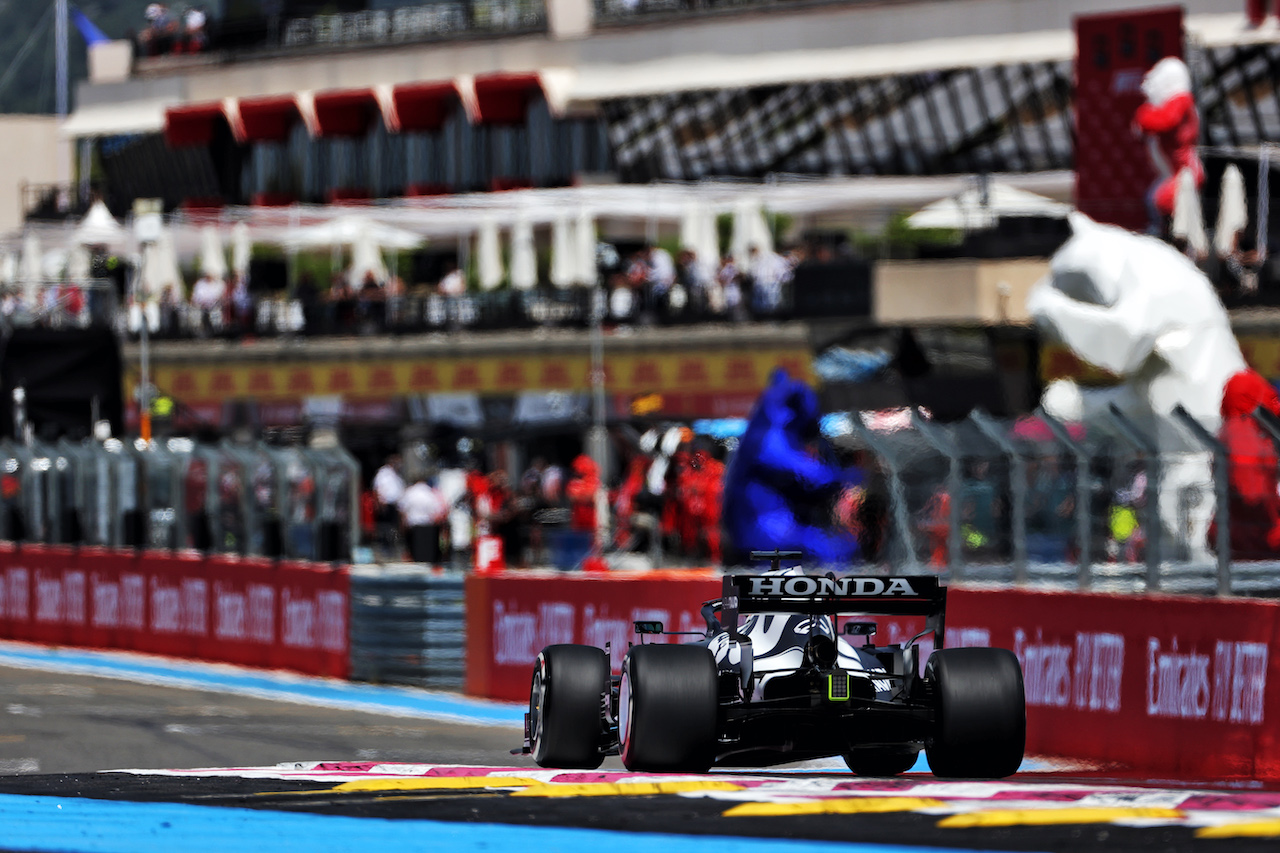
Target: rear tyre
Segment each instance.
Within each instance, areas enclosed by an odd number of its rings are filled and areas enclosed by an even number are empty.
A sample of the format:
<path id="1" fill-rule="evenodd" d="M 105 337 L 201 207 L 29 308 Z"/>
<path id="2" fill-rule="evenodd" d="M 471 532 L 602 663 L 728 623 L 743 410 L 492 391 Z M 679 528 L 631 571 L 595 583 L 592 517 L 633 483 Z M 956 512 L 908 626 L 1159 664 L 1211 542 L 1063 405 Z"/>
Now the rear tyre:
<path id="1" fill-rule="evenodd" d="M 717 730 L 718 702 L 717 672 L 714 659 L 709 649 L 694 645 L 649 645 L 633 646 L 624 663 L 619 695 L 619 734 L 621 759 L 627 770 L 659 772 L 707 772 L 714 761 Z"/>
<path id="2" fill-rule="evenodd" d="M 541 767 L 596 769 L 604 759 L 600 749 L 603 734 L 603 704 L 609 688 L 609 662 L 604 650 L 588 646 L 564 644 L 548 646 L 539 654 L 535 664 L 530 693 L 529 718 L 531 749 L 535 762 Z"/>
<path id="3" fill-rule="evenodd" d="M 935 702 L 935 723 L 932 741 L 925 749 L 933 774 L 940 777 L 1001 778 L 1014 774 L 1021 764 L 1025 747 L 1026 723 L 1023 678 L 1017 658 L 1009 650 L 989 648 L 961 648 L 935 651 L 926 666 L 926 683 L 931 686 Z"/>
<path id="4" fill-rule="evenodd" d="M 851 771 L 860 776 L 875 777 L 896 776 L 911 769 L 916 763 L 918 756 L 918 750 L 913 748 L 900 748 L 884 747 L 851 750 L 842 757 Z"/>

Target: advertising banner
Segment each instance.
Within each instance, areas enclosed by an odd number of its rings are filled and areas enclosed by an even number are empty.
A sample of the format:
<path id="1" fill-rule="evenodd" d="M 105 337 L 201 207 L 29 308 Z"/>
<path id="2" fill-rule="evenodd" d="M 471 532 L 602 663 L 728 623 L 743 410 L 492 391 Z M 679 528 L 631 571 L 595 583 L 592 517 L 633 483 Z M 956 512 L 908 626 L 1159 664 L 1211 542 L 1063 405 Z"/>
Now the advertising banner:
<path id="1" fill-rule="evenodd" d="M 347 360 L 245 364 L 230 362 L 215 364 L 156 364 L 154 382 L 161 391 L 183 401 L 185 405 L 214 404 L 233 399 L 251 399 L 263 404 L 276 404 L 329 395 L 372 402 L 420 394 L 449 393 L 510 394 L 531 390 L 590 391 L 590 357 L 586 355 L 492 356 L 424 359 L 381 359 L 353 362 Z M 812 355 L 804 347 L 765 347 L 739 351 L 701 350 L 654 354 L 608 353 L 604 366 L 610 392 L 627 396 L 661 391 L 675 395 L 706 395 L 711 388 L 717 393 L 754 399 L 775 367 L 784 367 L 797 378 L 813 382 Z M 137 378 L 130 373 L 127 384 L 132 387 Z"/>
<path id="2" fill-rule="evenodd" d="M 349 575 L 345 568 L 331 568 L 325 565 L 294 562 L 277 563 L 278 617 L 276 635 L 278 640 L 272 645 L 271 666 L 345 679 L 349 671 Z"/>
<path id="3" fill-rule="evenodd" d="M 196 553 L 156 554 L 93 548 L 0 544 L 0 638 L 64 645 L 137 651 L 200 660 L 288 669 L 309 674 L 344 677 L 348 674 L 348 633 L 349 585 L 346 569 L 303 563 L 282 563 L 225 556 L 205 557 Z"/>
<path id="4" fill-rule="evenodd" d="M 707 570 L 613 573 L 602 577 L 546 572 L 510 572 L 499 575 L 470 575 L 466 581 L 467 631 L 466 691 L 473 695 L 513 701 L 527 701 L 534 658 L 544 646 L 559 643 L 583 643 L 603 647 L 610 643 L 615 673 L 619 669 L 629 642 L 636 639 L 632 624 L 636 620 L 660 621 L 670 631 L 703 631 L 705 624 L 699 612 L 703 601 L 719 598 L 722 589 L 719 573 Z M 680 636 L 656 639 L 680 642 Z"/>
<path id="5" fill-rule="evenodd" d="M 1275 660 L 1270 653 L 1280 627 L 1280 604 L 1264 600 L 1064 593 L 1011 590 L 984 592 L 966 589 L 953 595 L 948 610 L 947 645 L 995 646 L 1013 649 L 1022 664 L 1028 705 L 1028 753 L 1088 759 L 1109 766 L 1188 777 L 1280 779 L 1280 748 L 1274 724 L 1280 713 Z"/>

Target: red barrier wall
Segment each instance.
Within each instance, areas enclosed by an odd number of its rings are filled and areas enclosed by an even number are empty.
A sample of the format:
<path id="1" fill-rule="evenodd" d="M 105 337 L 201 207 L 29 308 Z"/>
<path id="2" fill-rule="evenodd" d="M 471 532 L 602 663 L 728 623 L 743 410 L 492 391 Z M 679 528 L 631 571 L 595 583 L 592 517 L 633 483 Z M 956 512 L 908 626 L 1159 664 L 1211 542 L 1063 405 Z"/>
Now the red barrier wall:
<path id="1" fill-rule="evenodd" d="M 498 575 L 470 575 L 466 580 L 467 642 L 466 691 L 473 695 L 516 701 L 527 701 L 533 661 L 543 646 L 559 643 L 613 644 L 615 671 L 619 667 L 628 642 L 634 640 L 633 620 L 660 620 L 668 630 L 701 632 L 705 624 L 699 613 L 702 602 L 721 596 L 720 573 L 703 570 L 584 575 L 543 572 L 510 572 Z"/>
<path id="2" fill-rule="evenodd" d="M 1107 768 L 1186 778 L 1246 778 L 1280 781 L 1280 663 L 1268 651 L 1280 638 L 1280 603 L 1261 600 L 1091 594 L 958 586 L 949 590 L 946 645 L 1012 648 L 1022 662 L 1028 703 L 1028 754 L 1089 760 Z M 543 646 L 557 642 L 613 643 L 615 671 L 628 641 L 633 641 L 632 620 L 659 619 L 671 630 L 701 630 L 700 603 L 719 596 L 721 583 L 714 572 L 652 572 L 591 577 L 511 572 L 467 579 L 467 693 L 515 701 L 526 700 L 533 659 Z M 879 643 L 902 642 L 924 626 L 919 618 L 881 618 Z"/>
<path id="3" fill-rule="evenodd" d="M 1060 593 L 1013 590 L 983 591 L 963 588 L 951 597 L 947 625 L 947 645 L 991 645 L 1013 649 L 1022 663 L 1028 703 L 1028 751 L 1034 754 L 1067 756 L 1186 778 L 1244 778 L 1280 780 L 1280 750 L 1275 723 L 1280 719 L 1280 663 L 1269 652 L 1280 629 L 1280 604 L 1265 600 Z"/>
<path id="4" fill-rule="evenodd" d="M 63 645 L 139 651 L 193 659 L 288 669 L 304 673 L 345 678 L 349 667 L 347 618 L 350 582 L 346 571 L 319 565 L 196 555 L 168 555 L 58 546 L 17 546 L 0 542 L 0 638 Z"/>

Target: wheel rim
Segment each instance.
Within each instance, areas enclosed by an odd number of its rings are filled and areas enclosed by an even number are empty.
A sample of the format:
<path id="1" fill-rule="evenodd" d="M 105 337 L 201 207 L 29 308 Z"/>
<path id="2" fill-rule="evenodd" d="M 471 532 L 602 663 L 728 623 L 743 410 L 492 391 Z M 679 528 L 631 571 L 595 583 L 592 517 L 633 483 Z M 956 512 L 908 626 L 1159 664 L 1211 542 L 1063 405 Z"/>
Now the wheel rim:
<path id="1" fill-rule="evenodd" d="M 624 667 L 619 687 L 618 724 L 620 751 L 624 758 L 628 755 L 632 737 L 631 727 L 633 718 L 632 707 L 632 693 L 630 685 L 630 678 L 628 670 Z"/>
<path id="2" fill-rule="evenodd" d="M 530 741 L 534 751 L 535 757 L 538 755 L 542 731 L 542 716 L 541 709 L 544 703 L 545 691 L 545 660 L 539 655 L 531 688 L 529 714 L 530 712 Z"/>

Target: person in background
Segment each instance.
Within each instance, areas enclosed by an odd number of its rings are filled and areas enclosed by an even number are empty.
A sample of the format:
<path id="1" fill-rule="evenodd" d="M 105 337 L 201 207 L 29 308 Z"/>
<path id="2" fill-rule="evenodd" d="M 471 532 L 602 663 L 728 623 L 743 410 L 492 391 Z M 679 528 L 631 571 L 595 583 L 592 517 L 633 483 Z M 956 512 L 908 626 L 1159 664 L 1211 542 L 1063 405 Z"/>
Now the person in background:
<path id="1" fill-rule="evenodd" d="M 376 540 L 391 559 L 400 559 L 402 555 L 402 547 L 398 537 L 399 503 L 405 492 L 405 485 L 401 472 L 402 461 L 399 454 L 391 454 L 375 474 L 372 484 L 375 501 L 374 516 L 377 533 Z"/>
<path id="2" fill-rule="evenodd" d="M 431 484 L 425 472 L 417 476 L 413 485 L 406 489 L 399 502 L 399 506 L 411 561 L 431 565 L 439 565 L 441 556 L 440 540 L 441 524 L 447 516 L 448 507 L 441 495 Z"/>
<path id="3" fill-rule="evenodd" d="M 722 297 L 723 313 L 736 322 L 744 321 L 746 317 L 741 280 L 739 271 L 731 255 L 727 253 L 723 258 L 717 275 L 717 279 Z"/>
<path id="4" fill-rule="evenodd" d="M 644 257 L 647 265 L 647 303 L 658 317 L 666 318 L 670 310 L 669 296 L 676 282 L 676 265 L 670 253 L 659 246 L 647 244 Z"/>
<path id="5" fill-rule="evenodd" d="M 437 487 L 447 507 L 447 523 L 448 559 L 454 567 L 467 566 L 467 552 L 471 544 L 472 519 L 467 490 L 467 471 L 460 467 L 447 467 L 440 470 L 437 479 Z"/>
<path id="6" fill-rule="evenodd" d="M 446 274 L 439 280 L 438 289 L 441 296 L 448 297 L 456 297 L 464 295 L 467 287 L 465 277 L 456 264 L 450 263 L 447 268 Z"/>
<path id="7" fill-rule="evenodd" d="M 600 485 L 599 473 L 596 463 L 589 457 L 583 454 L 576 457 L 572 464 L 573 474 L 564 491 L 570 502 L 570 526 L 574 531 L 594 532 L 596 528 L 596 493 Z"/>
<path id="8" fill-rule="evenodd" d="M 202 7 L 190 7 L 183 15 L 183 34 L 180 52 L 195 53 L 204 51 L 208 44 L 208 37 L 206 29 L 207 16 Z"/>
<path id="9" fill-rule="evenodd" d="M 782 306 L 785 285 L 790 282 L 792 275 L 791 265 L 786 257 L 771 251 L 761 251 L 759 247 L 753 244 L 749 250 L 749 271 L 752 281 L 752 310 L 758 317 L 765 317 L 777 314 Z"/>
<path id="10" fill-rule="evenodd" d="M 194 284 L 191 296 L 191 303 L 197 309 L 200 334 L 206 334 L 211 330 L 220 331 L 222 327 L 222 313 L 224 302 L 227 297 L 227 289 L 225 283 L 206 272 Z"/>

